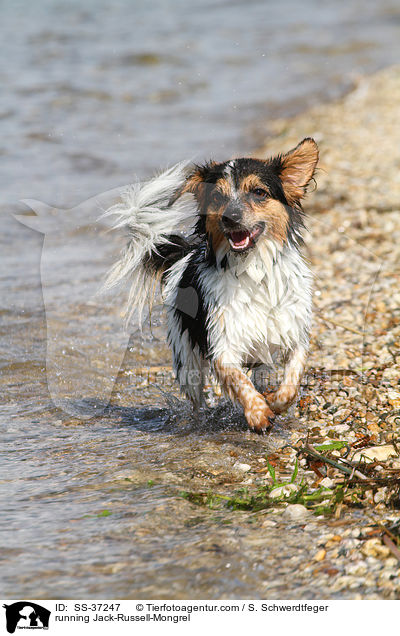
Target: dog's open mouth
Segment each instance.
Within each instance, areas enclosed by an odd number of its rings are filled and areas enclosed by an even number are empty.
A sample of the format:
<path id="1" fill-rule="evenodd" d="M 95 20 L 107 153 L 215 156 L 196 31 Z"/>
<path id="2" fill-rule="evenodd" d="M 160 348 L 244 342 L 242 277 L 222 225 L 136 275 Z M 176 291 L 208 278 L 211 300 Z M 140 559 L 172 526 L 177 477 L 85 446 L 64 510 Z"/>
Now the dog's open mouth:
<path id="1" fill-rule="evenodd" d="M 254 246 L 257 240 L 263 231 L 264 227 L 264 224 L 258 224 L 251 230 L 242 229 L 238 230 L 231 231 L 226 234 L 231 247 L 234 251 L 241 252 L 245 251 L 250 248 Z"/>

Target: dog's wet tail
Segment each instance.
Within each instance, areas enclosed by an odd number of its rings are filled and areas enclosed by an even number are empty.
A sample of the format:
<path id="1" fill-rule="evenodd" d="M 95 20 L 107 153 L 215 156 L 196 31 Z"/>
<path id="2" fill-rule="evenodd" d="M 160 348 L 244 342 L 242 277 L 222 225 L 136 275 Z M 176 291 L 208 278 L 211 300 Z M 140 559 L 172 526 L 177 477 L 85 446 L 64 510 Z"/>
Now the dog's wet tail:
<path id="1" fill-rule="evenodd" d="M 104 216 L 114 216 L 116 220 L 112 227 L 125 229 L 128 234 L 128 242 L 121 257 L 110 271 L 104 285 L 106 291 L 122 282 L 129 281 L 130 289 L 127 310 L 127 321 L 136 310 L 141 323 L 144 307 L 154 296 L 154 290 L 163 273 L 176 262 L 190 252 L 190 238 L 197 220 L 197 207 L 193 197 L 189 194 L 176 198 L 176 193 L 180 191 L 187 178 L 187 163 L 183 161 L 148 181 L 131 185 L 122 195 L 121 201 L 109 209 Z"/>

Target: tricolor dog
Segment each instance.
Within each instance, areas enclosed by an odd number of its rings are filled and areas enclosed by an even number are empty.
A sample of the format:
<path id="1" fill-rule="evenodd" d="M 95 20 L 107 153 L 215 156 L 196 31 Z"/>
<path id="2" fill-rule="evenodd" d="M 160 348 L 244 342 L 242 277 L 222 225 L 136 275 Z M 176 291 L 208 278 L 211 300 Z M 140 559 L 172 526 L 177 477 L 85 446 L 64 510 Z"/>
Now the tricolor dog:
<path id="1" fill-rule="evenodd" d="M 302 200 L 315 171 L 318 160 L 318 149 L 314 139 L 306 138 L 289 152 L 268 159 L 240 158 L 218 163 L 212 161 L 200 166 L 179 164 L 147 182 L 130 186 L 122 196 L 121 201 L 107 212 L 117 217 L 115 227 L 127 227 L 129 240 L 120 260 L 114 265 L 106 285 L 111 286 L 126 278 L 131 282 L 130 310 L 141 310 L 152 295 L 154 284 L 160 282 L 167 315 L 168 341 L 172 351 L 174 371 L 182 392 L 197 406 L 201 405 L 204 375 L 213 373 L 226 395 L 241 405 L 250 428 L 257 433 L 263 433 L 271 427 L 275 414 L 283 412 L 295 400 L 307 355 L 312 307 L 312 275 L 301 253 L 303 222 Z M 257 390 L 245 371 L 257 365 L 271 365 L 277 353 L 282 353 L 285 364 L 281 385 L 274 393 L 263 387 L 262 392 Z"/>

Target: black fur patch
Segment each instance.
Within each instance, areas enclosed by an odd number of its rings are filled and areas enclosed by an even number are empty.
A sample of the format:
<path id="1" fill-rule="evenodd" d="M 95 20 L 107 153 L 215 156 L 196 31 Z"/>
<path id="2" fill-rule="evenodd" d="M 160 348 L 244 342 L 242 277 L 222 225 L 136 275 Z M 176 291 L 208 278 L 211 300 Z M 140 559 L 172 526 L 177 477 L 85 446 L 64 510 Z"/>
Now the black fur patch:
<path id="1" fill-rule="evenodd" d="M 204 263 L 206 259 L 205 246 L 201 246 L 193 252 L 193 256 L 189 261 L 179 283 L 174 310 L 176 318 L 179 322 L 183 334 L 187 329 L 190 342 L 193 349 L 197 344 L 202 355 L 206 357 L 209 350 L 207 324 L 207 310 L 205 300 L 201 286 L 198 279 L 199 266 Z"/>
<path id="2" fill-rule="evenodd" d="M 181 236 L 172 234 L 166 237 L 169 242 L 158 245 L 155 246 L 155 250 L 145 258 L 143 263 L 144 267 L 153 271 L 154 272 L 165 272 L 167 269 L 187 255 L 192 249 L 191 245 Z"/>

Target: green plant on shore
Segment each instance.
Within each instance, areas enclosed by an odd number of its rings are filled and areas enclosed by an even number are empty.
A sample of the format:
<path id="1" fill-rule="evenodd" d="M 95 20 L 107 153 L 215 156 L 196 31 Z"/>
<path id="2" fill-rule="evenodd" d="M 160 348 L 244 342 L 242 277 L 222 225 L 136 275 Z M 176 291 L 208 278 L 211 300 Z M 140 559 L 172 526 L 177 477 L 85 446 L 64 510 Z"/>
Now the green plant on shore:
<path id="1" fill-rule="evenodd" d="M 229 495 L 218 493 L 212 491 L 202 492 L 184 491 L 180 493 L 182 497 L 194 504 L 212 509 L 228 509 L 235 512 L 239 510 L 255 512 L 278 506 L 282 504 L 301 504 L 317 515 L 333 515 L 338 507 L 344 504 L 353 507 L 362 507 L 366 505 L 365 496 L 365 491 L 373 487 L 369 481 L 365 484 L 361 482 L 353 483 L 350 477 L 339 475 L 331 487 L 321 486 L 314 488 L 305 482 L 303 477 L 296 485 L 299 467 L 297 457 L 290 479 L 282 481 L 277 478 L 275 469 L 266 456 L 267 469 L 273 484 L 264 484 L 255 489 L 242 488 Z M 332 458 L 331 451 L 338 451 L 345 447 L 348 443 L 338 440 L 315 446 L 314 450 L 320 458 L 324 458 L 328 465 L 338 465 Z M 347 468 L 347 472 L 352 472 Z"/>
<path id="2" fill-rule="evenodd" d="M 203 492 L 195 492 L 185 491 L 180 493 L 182 497 L 194 504 L 214 509 L 228 509 L 234 511 L 239 510 L 255 512 L 285 504 L 301 504 L 317 515 L 339 515 L 343 506 L 363 508 L 373 505 L 375 493 L 386 487 L 385 504 L 397 510 L 400 506 L 400 476 L 398 471 L 388 468 L 382 471 L 383 465 L 381 461 L 368 464 L 348 460 L 350 447 L 348 442 L 336 439 L 326 443 L 312 445 L 308 436 L 293 447 L 297 451 L 297 456 L 305 459 L 308 467 L 314 471 L 321 478 L 322 465 L 331 476 L 329 486 L 319 484 L 315 487 L 311 486 L 302 477 L 298 483 L 299 466 L 297 457 L 291 476 L 286 480 L 280 481 L 271 462 L 266 456 L 266 467 L 272 482 L 253 487 L 237 489 L 233 494 L 222 494 L 211 491 Z"/>
<path id="3" fill-rule="evenodd" d="M 270 492 L 274 489 L 267 486 L 259 487 L 255 493 L 251 493 L 248 489 L 239 489 L 232 495 L 224 495 L 210 491 L 206 492 L 195 492 L 185 491 L 181 492 L 181 496 L 195 505 L 203 506 L 213 509 L 224 507 L 233 511 L 241 510 L 255 512 L 274 507 L 282 503 L 291 504 L 302 504 L 316 514 L 330 515 L 334 512 L 338 504 L 342 502 L 345 494 L 343 485 L 338 485 L 334 490 L 323 487 L 313 490 L 303 483 L 297 490 L 287 493 L 283 492 L 279 497 L 270 498 Z M 360 502 L 360 493 L 354 492 L 353 504 Z"/>
<path id="4" fill-rule="evenodd" d="M 273 507 L 281 503 L 299 503 L 315 511 L 316 514 L 331 514 L 338 503 L 342 502 L 344 497 L 343 484 L 333 489 L 321 486 L 317 489 L 310 488 L 302 479 L 296 488 L 285 490 L 286 486 L 294 486 L 298 473 L 298 461 L 296 457 L 294 468 L 289 480 L 281 481 L 277 479 L 275 469 L 266 457 L 267 468 L 272 480 L 272 485 L 268 484 L 259 486 L 255 492 L 250 492 L 248 488 L 237 489 L 232 495 L 219 494 L 212 491 L 198 492 L 184 491 L 180 493 L 182 497 L 196 505 L 203 506 L 213 509 L 224 507 L 234 511 L 238 510 L 255 512 Z M 276 493 L 277 489 L 281 489 L 281 493 Z M 270 495 L 275 490 L 274 497 Z"/>

